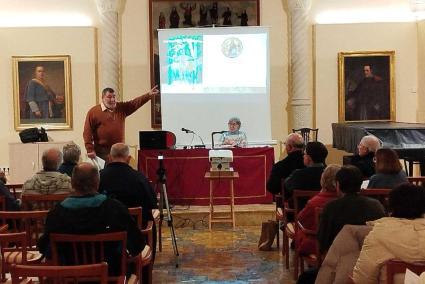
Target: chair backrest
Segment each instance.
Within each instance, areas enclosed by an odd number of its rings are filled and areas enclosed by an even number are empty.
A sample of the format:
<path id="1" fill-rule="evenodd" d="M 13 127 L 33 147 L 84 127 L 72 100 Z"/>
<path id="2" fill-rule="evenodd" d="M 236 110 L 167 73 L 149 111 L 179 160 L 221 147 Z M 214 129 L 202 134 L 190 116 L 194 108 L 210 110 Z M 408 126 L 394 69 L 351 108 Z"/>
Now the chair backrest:
<path id="1" fill-rule="evenodd" d="M 131 207 L 133 208 L 128 208 L 130 215 L 133 216 L 136 222 L 139 229 L 143 229 L 142 226 L 142 208 L 140 207 Z"/>
<path id="2" fill-rule="evenodd" d="M 395 259 L 393 259 L 386 262 L 387 276 L 387 283 L 389 284 L 393 284 L 394 282 L 394 276 L 397 274 L 403 274 L 406 272 L 406 268 L 417 274 L 420 274 L 425 271 L 425 261 L 410 263 Z"/>
<path id="3" fill-rule="evenodd" d="M 318 138 L 318 128 L 300 128 L 298 129 L 292 129 L 293 133 L 298 133 L 303 137 L 304 141 L 305 145 L 306 144 L 311 141 L 312 141 L 316 142 Z"/>
<path id="4" fill-rule="evenodd" d="M 52 209 L 57 205 L 55 204 L 59 203 L 69 196 L 68 192 L 63 194 L 24 194 L 21 196 L 22 204 L 22 209 L 25 210 L 29 211 L 34 209 L 39 210 L 48 210 Z"/>
<path id="5" fill-rule="evenodd" d="M 388 212 L 389 206 L 388 202 L 389 194 L 391 191 L 391 189 L 375 189 L 369 188 L 371 189 L 362 189 L 360 192 L 361 195 L 369 197 L 376 199 L 381 202 L 387 212 Z"/>
<path id="6" fill-rule="evenodd" d="M 113 272 L 114 276 L 120 275 L 125 276 L 126 274 L 126 266 L 127 256 L 126 252 L 127 244 L 127 232 L 111 232 L 113 233 L 108 233 L 89 235 L 61 234 L 55 234 L 53 233 L 49 235 L 51 244 L 52 256 L 53 265 L 81 265 L 99 263 L 103 261 L 107 261 L 109 265 L 109 270 Z M 119 268 L 119 271 L 114 271 L 117 267 L 113 267 L 111 260 L 115 262 Z"/>
<path id="7" fill-rule="evenodd" d="M 420 185 L 424 186 L 425 184 L 425 176 L 420 176 L 416 177 L 407 177 L 409 182 L 416 185 Z"/>
<path id="8" fill-rule="evenodd" d="M 2 211 L 6 211 L 6 203 L 5 196 L 0 196 L 0 210 Z"/>
<path id="9" fill-rule="evenodd" d="M 22 191 L 23 184 L 22 183 L 20 184 L 6 184 L 6 188 L 7 186 L 8 188 L 14 196 L 16 200 L 17 199 L 20 198 Z"/>
<path id="10" fill-rule="evenodd" d="M 13 264 L 11 268 L 12 284 L 19 284 L 26 279 L 33 277 L 38 277 L 39 279 L 48 280 L 47 283 L 74 283 L 85 282 L 106 284 L 108 281 L 108 267 L 107 263 L 103 262 L 102 263 L 86 265 L 66 266 L 33 265 L 19 265 Z"/>
<path id="11" fill-rule="evenodd" d="M 315 195 L 319 193 L 319 191 L 318 190 L 314 191 L 300 190 L 295 190 L 294 189 L 292 199 L 293 197 L 295 213 L 298 214 L 301 208 L 300 205 L 304 202 L 309 199 Z"/>
<path id="12" fill-rule="evenodd" d="M 0 211 L 0 219 L 2 222 L 2 224 L 9 224 L 9 229 L 8 227 L 9 232 L 25 232 L 27 235 L 27 247 L 36 247 L 37 242 L 39 238 L 40 238 L 44 231 L 45 220 L 49 211 L 45 210 L 43 211 Z"/>
<path id="13" fill-rule="evenodd" d="M 4 282 L 6 281 L 6 273 L 10 272 L 10 263 L 25 264 L 27 263 L 27 237 L 25 231 L 20 233 L 0 233 L 0 244 L 1 266 L 1 281 Z"/>

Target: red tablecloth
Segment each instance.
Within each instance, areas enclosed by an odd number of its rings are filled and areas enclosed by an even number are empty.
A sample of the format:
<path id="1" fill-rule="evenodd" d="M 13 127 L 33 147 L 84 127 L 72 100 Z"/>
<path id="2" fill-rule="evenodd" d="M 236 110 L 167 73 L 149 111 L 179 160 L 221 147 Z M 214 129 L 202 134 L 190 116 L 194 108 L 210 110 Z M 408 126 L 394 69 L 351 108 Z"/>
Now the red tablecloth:
<path id="1" fill-rule="evenodd" d="M 166 186 L 169 200 L 171 204 L 186 205 L 209 205 L 209 181 L 203 177 L 210 168 L 210 164 L 208 160 L 208 149 L 190 149 L 182 150 L 139 150 L 138 168 L 151 180 L 156 184 L 157 178 L 156 172 L 159 166 L 158 155 L 162 153 L 164 160 L 164 166 L 166 170 Z M 234 181 L 235 193 L 235 204 L 247 204 L 272 203 L 272 195 L 267 192 L 266 187 L 266 182 L 274 161 L 274 150 L 270 147 L 259 147 L 257 148 L 238 148 L 232 149 L 234 158 L 233 159 L 232 167 L 238 172 L 240 177 Z M 229 196 L 228 182 L 227 179 L 217 181 L 214 196 Z M 216 204 L 228 204 L 227 200 L 217 200 Z"/>

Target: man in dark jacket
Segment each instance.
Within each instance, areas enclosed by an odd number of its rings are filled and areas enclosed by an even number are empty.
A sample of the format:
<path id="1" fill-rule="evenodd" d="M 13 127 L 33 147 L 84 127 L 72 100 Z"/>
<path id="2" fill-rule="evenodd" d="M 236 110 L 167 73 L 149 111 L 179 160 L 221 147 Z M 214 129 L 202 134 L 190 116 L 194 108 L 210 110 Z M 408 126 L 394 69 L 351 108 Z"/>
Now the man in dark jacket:
<path id="1" fill-rule="evenodd" d="M 292 196 L 294 190 L 315 190 L 320 191 L 321 188 L 320 181 L 322 173 L 326 166 L 325 162 L 328 152 L 325 146 L 320 142 L 311 142 L 307 143 L 303 158 L 304 158 L 304 164 L 307 168 L 295 170 L 285 181 L 284 188 L 284 199 L 289 200 Z M 305 202 L 301 202 L 298 209 L 301 210 L 304 206 L 306 202 L 306 199 Z"/>
<path id="2" fill-rule="evenodd" d="M 365 225 L 366 221 L 370 221 L 385 217 L 385 211 L 381 203 L 377 200 L 363 196 L 359 194 L 360 189 L 363 179 L 361 172 L 358 168 L 350 165 L 342 167 L 336 176 L 336 185 L 338 194 L 343 197 L 330 202 L 325 206 L 321 215 L 318 231 L 318 239 L 321 252 L 327 251 L 335 238 L 344 225 L 348 224 L 353 225 Z"/>
<path id="3" fill-rule="evenodd" d="M 158 208 L 156 195 L 147 178 L 140 172 L 135 170 L 128 165 L 131 157 L 129 154 L 129 147 L 123 143 L 116 143 L 111 148 L 110 156 L 111 161 L 100 173 L 100 181 L 99 192 L 106 194 L 107 196 L 118 200 L 128 207 L 142 207 L 142 216 L 143 226 L 146 226 L 148 221 L 154 221 L 152 210 Z M 153 227 L 153 250 L 156 246 L 156 227 L 154 222 Z"/>
<path id="4" fill-rule="evenodd" d="M 53 233 L 76 234 L 95 234 L 122 231 L 127 231 L 127 249 L 131 255 L 137 255 L 145 247 L 146 241 L 133 218 L 129 213 L 127 208 L 117 200 L 107 198 L 105 195 L 98 194 L 99 177 L 97 169 L 91 163 L 80 163 L 74 168 L 73 175 L 71 180 L 72 186 L 75 191 L 75 195 L 67 198 L 62 202 L 49 212 L 46 220 L 45 231 L 38 244 L 39 250 L 45 256 L 50 257 L 49 252 L 49 234 Z M 121 252 L 115 248 L 107 251 L 108 266 L 110 275 L 116 275 L 120 270 L 120 255 L 116 254 Z M 65 263 L 68 255 L 63 255 Z"/>
<path id="5" fill-rule="evenodd" d="M 294 170 L 304 168 L 305 166 L 303 162 L 303 152 L 304 143 L 303 139 L 301 135 L 297 133 L 292 133 L 288 135 L 285 144 L 285 148 L 287 153 L 287 157 L 273 165 L 273 167 L 266 185 L 269 192 L 273 194 L 277 194 L 281 193 L 281 186 L 282 180 L 286 179 Z"/>

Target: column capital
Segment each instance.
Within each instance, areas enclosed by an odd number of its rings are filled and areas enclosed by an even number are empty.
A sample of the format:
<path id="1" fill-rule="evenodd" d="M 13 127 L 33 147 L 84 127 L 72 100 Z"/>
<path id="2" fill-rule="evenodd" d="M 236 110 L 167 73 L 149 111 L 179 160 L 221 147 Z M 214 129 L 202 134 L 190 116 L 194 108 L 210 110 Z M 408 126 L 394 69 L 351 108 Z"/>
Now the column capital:
<path id="1" fill-rule="evenodd" d="M 109 12 L 114 12 L 118 13 L 120 9 L 121 5 L 121 0 L 96 0 L 97 10 L 98 8 L 99 13 L 103 14 Z"/>
<path id="2" fill-rule="evenodd" d="M 309 11 L 311 7 L 312 1 L 313 0 L 288 0 L 288 6 L 291 13 L 301 10 L 305 11 Z"/>

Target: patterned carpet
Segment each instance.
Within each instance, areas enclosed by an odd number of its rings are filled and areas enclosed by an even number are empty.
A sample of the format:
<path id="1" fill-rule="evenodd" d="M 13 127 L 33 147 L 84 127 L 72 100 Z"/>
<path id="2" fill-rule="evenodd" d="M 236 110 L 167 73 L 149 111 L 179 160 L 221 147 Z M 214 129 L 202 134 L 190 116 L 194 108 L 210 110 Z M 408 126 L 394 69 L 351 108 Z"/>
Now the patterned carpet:
<path id="1" fill-rule="evenodd" d="M 226 225 L 217 225 L 211 233 L 204 225 L 199 228 L 188 227 L 176 228 L 177 246 L 180 254 L 179 259 L 179 267 L 175 268 L 175 261 L 169 227 L 163 227 L 163 252 L 157 252 L 157 258 L 154 265 L 153 278 L 153 283 L 290 283 L 294 283 L 289 270 L 283 269 L 281 253 L 274 244 L 273 251 L 262 252 L 256 248 L 260 233 L 260 226 L 239 226 L 234 231 Z"/>

